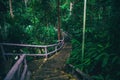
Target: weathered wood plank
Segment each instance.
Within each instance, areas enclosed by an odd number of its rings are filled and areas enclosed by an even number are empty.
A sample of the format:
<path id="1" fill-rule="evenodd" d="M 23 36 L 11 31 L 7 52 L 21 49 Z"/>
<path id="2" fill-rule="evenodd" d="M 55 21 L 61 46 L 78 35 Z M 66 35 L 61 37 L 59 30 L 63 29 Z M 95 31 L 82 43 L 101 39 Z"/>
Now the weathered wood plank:
<path id="1" fill-rule="evenodd" d="M 24 53 L 24 55 L 29 56 L 45 56 L 47 54 L 37 54 L 31 53 L 33 54 L 28 54 Z M 15 53 L 17 54 L 9 53 L 5 53 L 6 56 L 10 56 L 17 55 L 15 56 L 19 55 L 23 55 L 20 53 Z"/>
<path id="2" fill-rule="evenodd" d="M 38 48 L 51 47 L 56 46 L 58 44 L 46 45 L 36 45 L 24 44 L 20 44 L 8 43 L 0 43 L 0 45 L 13 46 L 26 47 L 34 47 Z"/>
<path id="3" fill-rule="evenodd" d="M 25 64 L 24 69 L 22 73 L 21 79 L 19 80 L 25 80 L 25 77 L 27 73 L 27 64 L 26 66 Z"/>
<path id="4" fill-rule="evenodd" d="M 17 73 L 17 78 L 20 79 L 20 76 L 21 72 L 20 74 L 21 68 L 23 64 L 21 63 L 18 68 Z"/>
<path id="5" fill-rule="evenodd" d="M 56 45 L 58 46 L 55 46 L 55 50 L 50 52 L 47 51 L 47 47 L 45 47 L 45 54 L 37 54 L 33 53 L 29 54 L 30 53 L 24 53 L 26 56 L 46 56 L 47 53 L 48 55 L 56 52 L 57 51 L 58 51 L 63 47 L 64 43 L 65 42 L 60 42 L 62 43 L 58 45 L 60 46 Z M 3 55 L 12 55 L 10 56 L 15 55 L 22 55 L 23 53 L 13 53 L 15 54 L 11 53 L 6 53 Z M 57 48 L 58 47 L 60 48 Z"/>
<path id="6" fill-rule="evenodd" d="M 20 44 L 8 43 L 0 43 L 0 45 L 12 46 L 16 46 L 27 47 L 38 47 L 38 48 L 42 47 L 46 47 L 46 45 L 36 45 L 24 44 Z"/>
<path id="7" fill-rule="evenodd" d="M 19 65 L 21 64 L 25 57 L 24 53 L 20 58 L 14 65 L 8 73 L 4 80 L 12 80 L 12 78 L 13 78 L 15 74 L 18 69 Z"/>

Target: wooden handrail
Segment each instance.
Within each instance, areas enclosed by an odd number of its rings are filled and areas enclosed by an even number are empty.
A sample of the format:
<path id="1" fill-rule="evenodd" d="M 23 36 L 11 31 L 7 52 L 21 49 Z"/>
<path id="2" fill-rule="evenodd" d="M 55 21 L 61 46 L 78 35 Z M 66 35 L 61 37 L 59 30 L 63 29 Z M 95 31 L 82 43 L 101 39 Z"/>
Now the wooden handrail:
<path id="1" fill-rule="evenodd" d="M 33 53 L 31 54 L 27 53 L 23 53 L 27 56 L 45 56 L 47 54 L 37 54 Z M 18 54 L 18 56 L 24 54 L 22 53 L 15 53 L 17 54 L 10 53 L 6 53 L 3 55 L 8 56 L 15 56 L 13 55 L 17 56 Z"/>
<path id="2" fill-rule="evenodd" d="M 33 45 L 19 44 L 5 43 L 0 43 L 0 47 L 1 45 L 3 49 L 3 45 L 6 46 L 4 45 L 9 46 L 15 46 L 28 47 L 37 47 L 37 48 L 41 47 L 45 49 L 45 54 L 24 54 L 16 53 L 18 54 L 8 53 L 4 53 L 4 55 L 22 55 L 20 58 L 14 65 L 8 73 L 4 80 L 12 80 L 13 77 L 15 77 L 15 74 L 18 70 L 18 73 L 20 68 L 19 67 L 23 62 L 24 64 L 25 65 L 21 76 L 19 76 L 20 78 L 20 80 L 24 80 L 26 76 L 25 75 L 27 72 L 27 63 L 23 60 L 26 60 L 26 58 L 24 57 L 29 56 L 45 56 L 47 59 L 47 56 L 52 54 L 56 52 L 62 48 L 64 44 L 64 40 L 60 40 L 57 44 L 47 45 L 47 46 Z M 48 47 L 55 47 L 55 49 L 53 51 L 49 52 L 47 50 Z"/>
<path id="3" fill-rule="evenodd" d="M 25 64 L 24 69 L 22 73 L 21 79 L 19 80 L 25 80 L 25 78 L 27 71 L 27 64 L 26 66 Z"/>
<path id="4" fill-rule="evenodd" d="M 63 46 L 64 45 L 64 34 L 61 35 L 63 36 L 63 39 L 58 41 L 58 40 L 56 44 L 51 44 L 51 45 L 31 45 L 31 44 L 13 44 L 13 43 L 0 43 L 0 46 L 2 50 L 3 56 L 5 58 L 5 56 L 8 56 L 8 55 L 19 55 L 20 56 L 20 59 L 17 60 L 17 62 L 13 66 L 10 71 L 8 72 L 7 76 L 4 78 L 4 80 L 12 80 L 14 78 L 16 74 L 15 74 L 17 72 L 18 74 L 17 74 L 18 76 L 17 77 L 18 79 L 15 79 L 15 80 L 18 80 L 19 79 L 19 80 L 25 80 L 25 79 L 27 76 L 25 76 L 27 73 L 30 74 L 29 71 L 27 70 L 26 56 L 43 56 L 47 58 L 47 56 L 52 54 L 60 50 Z M 20 53 L 13 54 L 13 53 L 7 53 L 4 51 L 4 48 L 3 48 L 4 46 L 16 46 L 16 47 L 31 47 L 31 48 L 44 48 L 45 51 L 45 54 L 20 54 Z M 50 52 L 48 52 L 47 48 L 49 48 L 49 47 L 55 47 L 53 51 Z M 24 69 L 22 69 L 23 71 L 22 71 L 22 74 L 20 73 L 21 71 L 20 70 L 21 70 L 21 68 L 24 68 Z M 21 67 L 22 65 L 23 67 Z M 24 64 L 24 67 L 23 64 Z"/>
<path id="5" fill-rule="evenodd" d="M 74 68 L 76 67 L 71 64 L 67 64 L 67 66 L 68 66 L 73 69 L 71 69 L 73 73 L 74 71 L 75 72 L 81 76 L 82 76 L 83 80 L 93 80 L 90 76 L 81 71 L 80 69 L 76 68 Z M 74 73 L 74 74 L 75 74 L 76 73 Z"/>
<path id="6" fill-rule="evenodd" d="M 51 47 L 56 45 L 58 44 L 46 45 L 34 45 L 24 44 L 20 44 L 8 43 L 0 43 L 0 45 L 9 46 L 13 46 L 26 47 L 33 47 L 38 48 Z"/>
<path id="7" fill-rule="evenodd" d="M 18 68 L 23 61 L 25 57 L 25 55 L 24 53 L 21 57 L 20 55 L 20 58 L 14 65 L 8 73 L 4 80 L 12 80 L 12 79 L 17 71 L 18 69 Z"/>
<path id="8" fill-rule="evenodd" d="M 63 47 L 64 43 L 58 48 L 55 47 L 55 50 L 47 53 L 48 55 L 54 53 L 58 51 Z M 46 56 L 46 54 L 39 54 L 31 53 L 33 54 L 25 53 L 24 54 L 27 56 Z M 10 56 L 14 55 L 18 56 L 16 55 L 21 55 L 22 53 L 15 53 L 17 54 L 10 53 L 6 53 L 3 55 L 12 55 Z"/>
<path id="9" fill-rule="evenodd" d="M 36 45 L 24 44 L 20 44 L 8 43 L 0 43 L 0 45 L 7 46 L 12 46 L 25 47 L 33 47 L 38 48 L 51 47 L 56 46 L 62 41 L 64 40 L 58 40 L 57 42 L 59 43 L 48 45 Z"/>
<path id="10" fill-rule="evenodd" d="M 5 50 L 3 49 L 3 45 L 6 46 L 17 46 L 21 47 L 19 46 L 24 47 L 31 47 L 44 48 L 45 50 L 45 54 L 35 54 L 34 53 L 32 54 L 25 53 L 27 56 L 46 56 L 44 55 L 48 53 L 49 53 L 49 54 L 55 51 L 55 52 L 58 51 L 56 46 L 61 46 L 59 45 L 63 46 L 64 42 L 62 39 L 61 41 L 60 41 L 56 44 L 49 45 L 45 46 L 37 45 L 32 45 L 20 44 L 6 43 L 0 43 L 1 47 L 2 45 L 2 50 Z M 20 55 L 24 53 L 16 53 L 17 54 L 9 53 L 5 53 L 5 51 L 3 55 Z M 50 52 L 47 51 L 48 46 L 49 47 L 55 47 L 55 50 Z"/>

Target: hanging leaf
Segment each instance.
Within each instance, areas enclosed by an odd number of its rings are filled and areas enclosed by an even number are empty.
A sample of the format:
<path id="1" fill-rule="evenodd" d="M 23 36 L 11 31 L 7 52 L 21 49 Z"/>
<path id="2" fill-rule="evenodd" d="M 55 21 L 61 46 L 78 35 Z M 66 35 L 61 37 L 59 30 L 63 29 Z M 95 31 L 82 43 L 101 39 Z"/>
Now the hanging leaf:
<path id="1" fill-rule="evenodd" d="M 86 58 L 88 59 L 85 59 L 84 64 L 89 65 L 91 62 L 90 58 Z"/>
<path id="2" fill-rule="evenodd" d="M 99 54 L 99 55 L 95 57 L 95 60 L 99 60 L 103 55 L 104 57 L 104 53 L 103 53 Z"/>
<path id="3" fill-rule="evenodd" d="M 109 56 L 106 56 L 103 58 L 102 67 L 106 67 L 109 59 Z"/>

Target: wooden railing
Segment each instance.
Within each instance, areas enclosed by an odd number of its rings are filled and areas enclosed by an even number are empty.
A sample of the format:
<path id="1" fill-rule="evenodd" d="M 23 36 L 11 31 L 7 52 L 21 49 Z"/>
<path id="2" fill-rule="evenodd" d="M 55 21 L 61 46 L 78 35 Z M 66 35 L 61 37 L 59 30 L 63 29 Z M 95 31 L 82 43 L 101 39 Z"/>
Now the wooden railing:
<path id="1" fill-rule="evenodd" d="M 29 78 L 30 74 L 30 72 L 28 70 L 26 59 L 25 57 L 27 56 L 24 54 L 23 53 L 20 57 L 20 58 L 14 65 L 8 73 L 4 80 L 27 80 Z"/>
<path id="2" fill-rule="evenodd" d="M 23 47 L 27 47 L 36 48 L 40 48 L 44 49 L 44 53 L 42 54 L 28 53 L 25 54 L 28 56 L 45 56 L 46 57 L 51 54 L 56 52 L 62 48 L 64 44 L 64 40 L 60 40 L 59 42 L 58 40 L 58 43 L 50 45 L 32 45 L 24 44 L 20 44 L 6 43 L 0 43 L 0 45 L 1 49 L 4 59 L 6 55 L 20 55 L 24 53 L 6 53 L 4 47 L 5 46 L 10 46 Z M 54 47 L 54 50 L 49 52 L 48 49 L 48 48 L 52 48 L 50 47 Z"/>
<path id="3" fill-rule="evenodd" d="M 26 56 L 42 56 L 47 58 L 48 56 L 53 54 L 54 53 L 58 51 L 63 47 L 64 43 L 64 39 L 62 40 L 60 40 L 56 43 L 58 44 L 46 45 L 34 45 L 20 44 L 5 43 L 0 43 L 1 50 L 3 54 L 3 57 L 6 61 L 6 57 L 5 56 L 15 55 L 19 55 L 20 57 L 18 60 L 11 69 L 8 73 L 4 80 L 28 80 L 29 76 L 28 74 L 29 74 L 28 68 L 27 67 Z M 21 53 L 23 54 L 19 53 L 6 53 L 4 47 L 6 46 L 14 46 L 18 47 L 16 46 L 20 47 L 24 47 L 39 48 L 43 48 L 44 50 L 44 54 L 31 54 L 29 53 L 30 54 L 26 53 L 28 54 L 23 53 L 25 54 Z M 50 51 L 47 49 L 51 47 L 55 48 L 54 49 L 53 51 Z"/>
<path id="4" fill-rule="evenodd" d="M 81 69 L 75 68 L 76 67 L 71 64 L 66 64 L 65 69 L 66 67 L 66 72 L 71 73 L 71 74 L 76 76 L 78 79 L 83 80 L 94 80 L 90 77 L 91 76 L 87 74 L 80 70 Z"/>

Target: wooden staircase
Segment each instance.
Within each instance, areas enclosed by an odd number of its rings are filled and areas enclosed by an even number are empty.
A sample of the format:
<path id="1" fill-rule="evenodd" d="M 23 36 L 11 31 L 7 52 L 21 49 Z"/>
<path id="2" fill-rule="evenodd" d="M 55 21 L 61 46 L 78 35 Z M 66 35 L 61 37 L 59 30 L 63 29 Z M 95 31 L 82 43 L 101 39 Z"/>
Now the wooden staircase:
<path id="1" fill-rule="evenodd" d="M 71 45 L 67 43 L 67 45 L 66 43 L 62 50 L 46 60 L 41 63 L 43 61 L 39 60 L 33 61 L 31 64 L 31 61 L 29 66 L 31 71 L 31 76 L 30 80 L 79 80 L 73 76 L 72 75 L 65 72 L 64 71 L 65 64 L 67 60 L 68 56 L 69 57 L 71 50 Z M 33 67 L 35 66 L 37 65 L 37 67 Z"/>

